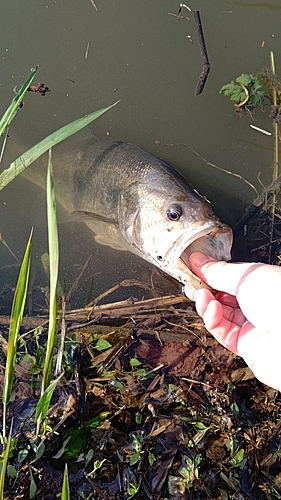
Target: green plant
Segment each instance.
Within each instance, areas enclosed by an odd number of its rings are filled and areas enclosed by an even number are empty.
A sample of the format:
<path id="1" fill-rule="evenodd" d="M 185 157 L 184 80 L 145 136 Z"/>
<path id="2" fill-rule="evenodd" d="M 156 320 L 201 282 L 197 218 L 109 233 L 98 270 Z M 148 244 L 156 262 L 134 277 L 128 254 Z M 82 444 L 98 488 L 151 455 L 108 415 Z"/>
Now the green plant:
<path id="1" fill-rule="evenodd" d="M 133 452 L 130 458 L 130 464 L 131 466 L 137 463 L 140 459 L 143 452 L 142 447 L 143 440 L 145 436 L 144 431 L 141 431 L 137 433 L 139 434 L 133 433 L 132 434 L 132 446 Z"/>
<path id="2" fill-rule="evenodd" d="M 180 473 L 184 479 L 183 479 L 186 487 L 189 488 L 191 487 L 194 481 L 194 480 L 198 479 L 199 475 L 199 466 L 202 459 L 202 458 L 201 454 L 197 454 L 192 458 L 185 456 L 184 459 L 184 463 L 181 468 Z"/>
<path id="3" fill-rule="evenodd" d="M 219 93 L 223 93 L 225 96 L 229 96 L 231 101 L 235 103 L 236 107 L 239 109 L 246 109 L 251 110 L 258 106 L 262 105 L 264 101 L 265 95 L 262 85 L 258 77 L 252 74 L 243 74 L 236 78 L 236 83 L 232 81 L 221 88 Z"/>
<path id="4" fill-rule="evenodd" d="M 56 328 L 57 298 L 56 293 L 58 277 L 59 250 L 58 245 L 58 237 L 56 216 L 55 199 L 52 165 L 50 151 L 49 156 L 47 178 L 47 221 L 48 235 L 50 267 L 50 289 L 49 312 L 49 319 L 46 356 L 43 370 L 43 374 L 41 392 L 42 395 L 50 383 L 52 373 L 53 355 L 56 338 L 55 339 Z"/>
<path id="5" fill-rule="evenodd" d="M 101 109 L 74 121 L 59 129 L 31 148 L 19 157 L 6 169 L 0 174 L 0 191 L 25 169 L 52 147 L 69 137 L 88 125 L 93 121 L 117 104 L 119 100 L 113 104 L 105 108 Z"/>
<path id="6" fill-rule="evenodd" d="M 6 438 L 6 426 L 7 404 L 9 403 L 14 379 L 14 373 L 16 358 L 17 345 L 18 337 L 26 300 L 29 276 L 30 268 L 30 255 L 32 236 L 32 230 L 31 232 L 23 259 L 14 296 L 12 307 L 9 333 L 8 344 L 8 348 L 5 373 L 3 392 L 2 398 L 3 406 L 3 437 Z"/>
<path id="7" fill-rule="evenodd" d="M 137 479 L 137 478 L 132 472 L 132 476 L 131 481 L 128 486 L 128 490 L 127 491 L 129 495 L 128 499 L 130 499 L 132 498 L 139 492 L 141 484 L 141 479 Z"/>
<path id="8" fill-rule="evenodd" d="M 67 464 L 65 464 L 64 474 L 63 479 L 63 483 L 61 496 L 61 500 L 70 500 L 70 493 L 68 477 L 68 471 Z"/>
<path id="9" fill-rule="evenodd" d="M 30 75 L 24 83 L 18 93 L 16 94 L 11 103 L 5 112 L 0 121 L 0 135 L 2 135 L 9 126 L 16 112 L 21 104 L 24 97 L 33 80 L 38 69 L 37 65 L 32 71 Z"/>
<path id="10" fill-rule="evenodd" d="M 8 460 L 10 455 L 11 450 L 14 444 L 11 437 L 12 433 L 12 428 L 13 422 L 12 420 L 11 424 L 8 438 L 5 443 L 5 447 L 4 451 L 1 465 L 0 484 L 0 500 L 3 500 L 4 490 L 5 481 L 7 469 Z"/>

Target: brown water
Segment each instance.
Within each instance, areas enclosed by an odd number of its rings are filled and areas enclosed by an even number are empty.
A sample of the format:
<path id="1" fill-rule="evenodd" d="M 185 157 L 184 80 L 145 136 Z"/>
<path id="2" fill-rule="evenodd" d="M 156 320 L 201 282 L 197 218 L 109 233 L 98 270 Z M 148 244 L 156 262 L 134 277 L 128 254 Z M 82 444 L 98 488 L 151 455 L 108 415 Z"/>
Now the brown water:
<path id="1" fill-rule="evenodd" d="M 261 172 L 261 181 L 266 185 L 270 183 L 273 159 L 273 138 L 250 129 L 250 122 L 272 132 L 272 121 L 268 118 L 269 106 L 254 112 L 254 123 L 249 115 L 237 115 L 228 99 L 219 94 L 220 87 L 244 72 L 251 73 L 269 65 L 269 51 L 274 50 L 277 72 L 281 73 L 281 51 L 280 37 L 281 9 L 279 0 L 260 2 L 249 0 L 242 2 L 217 0 L 188 3 L 191 8 L 200 10 L 211 69 L 203 94 L 195 98 L 194 93 L 202 65 L 192 13 L 183 8 L 182 15 L 191 17 L 189 22 L 167 14 L 177 12 L 179 3 L 166 0 L 96 0 L 97 12 L 90 0 L 61 0 L 53 1 L 31 0 L 8 0 L 2 8 L 0 24 L 1 30 L 0 112 L 3 113 L 13 97 L 13 88 L 21 84 L 35 65 L 40 64 L 35 83 L 43 82 L 52 89 L 45 97 L 28 93 L 25 106 L 17 115 L 10 129 L 7 152 L 2 163 L 3 170 L 11 158 L 68 122 L 120 99 L 118 106 L 95 122 L 92 128 L 96 134 L 134 143 L 169 162 L 183 174 L 192 186 L 212 201 L 215 210 L 222 220 L 233 226 L 255 195 L 254 191 L 241 180 L 211 167 L 183 146 L 161 146 L 153 143 L 187 144 L 210 162 L 244 177 L 261 190 L 257 175 Z M 60 226 L 61 266 L 60 278 L 69 288 L 90 254 L 94 253 L 94 267 L 86 275 L 88 286 L 93 273 L 96 295 L 122 278 L 140 277 L 149 265 L 127 254 L 125 271 L 122 255 L 100 246 L 93 245 L 93 236 L 86 230 L 74 224 Z M 22 256 L 31 224 L 40 219 L 38 207 L 45 203 L 33 186 L 22 180 L 16 181 L 0 193 L 1 219 L 0 232 L 18 257 Z M 44 224 L 37 223 L 34 236 L 33 275 L 35 284 L 43 284 L 40 255 L 47 250 Z M 1 287 L 12 287 L 16 281 L 17 269 L 0 270 Z M 14 260 L 4 247 L 0 246 L 0 267 L 13 264 Z M 191 36 L 194 44 L 187 39 L 187 34 Z"/>

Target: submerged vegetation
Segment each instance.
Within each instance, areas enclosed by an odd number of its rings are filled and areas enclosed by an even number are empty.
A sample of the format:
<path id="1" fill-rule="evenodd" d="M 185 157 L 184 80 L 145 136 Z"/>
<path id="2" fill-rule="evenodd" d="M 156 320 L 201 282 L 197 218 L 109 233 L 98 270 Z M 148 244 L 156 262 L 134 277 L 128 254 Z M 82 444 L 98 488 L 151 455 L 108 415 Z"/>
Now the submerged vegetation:
<path id="1" fill-rule="evenodd" d="M 237 500 L 281 498 L 280 394 L 257 381 L 241 359 L 227 351 L 208 334 L 189 301 L 181 295 L 164 296 L 155 284 L 145 285 L 151 298 L 137 301 L 134 297 L 112 304 L 98 304 L 100 297 L 82 310 L 68 311 L 64 297 L 58 297 L 58 254 L 58 241 L 51 157 L 49 157 L 47 193 L 49 249 L 47 270 L 50 274 L 49 313 L 44 317 L 23 317 L 29 277 L 31 236 L 21 265 L 12 308 L 10 324 L 1 316 L 1 383 L 3 410 L 0 498 L 19 500 L 23 498 L 89 500 L 139 499 L 158 500 L 210 499 Z M 70 132 L 78 129 L 88 120 L 82 119 L 54 134 L 15 161 L 0 179 L 1 186 L 10 181 L 24 160 L 25 167 L 36 157 Z M 93 120 L 109 108 L 104 109 L 90 115 Z"/>

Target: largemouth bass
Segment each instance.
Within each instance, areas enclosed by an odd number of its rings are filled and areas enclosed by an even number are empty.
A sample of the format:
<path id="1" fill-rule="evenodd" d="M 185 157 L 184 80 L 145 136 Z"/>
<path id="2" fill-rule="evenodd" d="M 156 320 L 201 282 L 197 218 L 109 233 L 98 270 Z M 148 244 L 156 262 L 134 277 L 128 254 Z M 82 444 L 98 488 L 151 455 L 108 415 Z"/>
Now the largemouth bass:
<path id="1" fill-rule="evenodd" d="M 121 142 L 95 138 L 92 140 L 72 147 L 60 158 L 53 155 L 55 192 L 58 200 L 68 212 L 80 219 L 94 232 L 96 241 L 101 244 L 110 246 L 116 249 L 130 251 L 148 261 L 184 285 L 186 295 L 190 297 L 194 290 L 207 286 L 189 270 L 188 261 L 191 252 L 201 251 L 217 260 L 229 260 L 232 243 L 232 230 L 221 222 L 214 213 L 209 202 L 188 186 L 187 182 L 166 162 L 135 146 Z M 41 165 L 27 169 L 24 175 L 41 187 L 45 187 L 46 179 L 41 159 Z"/>

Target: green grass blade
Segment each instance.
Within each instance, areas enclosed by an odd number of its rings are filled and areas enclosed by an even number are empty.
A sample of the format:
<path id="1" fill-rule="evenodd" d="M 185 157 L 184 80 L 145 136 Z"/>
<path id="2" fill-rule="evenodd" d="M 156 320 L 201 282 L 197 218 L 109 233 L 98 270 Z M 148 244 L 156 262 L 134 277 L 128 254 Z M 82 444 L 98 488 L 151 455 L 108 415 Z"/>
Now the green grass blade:
<path id="1" fill-rule="evenodd" d="M 9 332 L 8 347 L 5 374 L 2 400 L 4 408 L 3 409 L 3 434 L 5 437 L 6 429 L 6 406 L 9 402 L 13 384 L 16 355 L 17 341 L 25 305 L 27 293 L 30 268 L 30 255 L 32 235 L 33 229 L 30 234 L 20 270 L 17 284 L 14 296 L 12 307 Z"/>
<path id="2" fill-rule="evenodd" d="M 65 467 L 63 481 L 62 491 L 61 496 L 61 500 L 70 500 L 70 493 L 68 477 L 68 471 L 67 464 L 66 462 Z"/>
<path id="3" fill-rule="evenodd" d="M 0 190 L 1 190 L 26 168 L 31 164 L 49 149 L 88 125 L 107 111 L 116 105 L 120 101 L 118 101 L 113 104 L 105 108 L 101 109 L 74 121 L 56 131 L 24 153 L 18 158 L 5 170 L 0 175 Z"/>
<path id="4" fill-rule="evenodd" d="M 50 273 L 50 264 L 49 255 L 46 251 L 45 253 L 41 255 L 41 260 L 44 271 L 48 279 L 49 279 Z M 57 285 L 57 296 L 60 297 L 64 295 L 64 290 L 62 286 L 58 280 Z"/>
<path id="5" fill-rule="evenodd" d="M 37 65 L 32 71 L 30 75 L 25 82 L 19 91 L 15 96 L 0 121 L 0 135 L 2 136 L 7 127 L 9 126 L 14 116 L 24 97 L 24 96 L 33 80 L 38 69 Z"/>
<path id="6" fill-rule="evenodd" d="M 58 237 L 56 216 L 55 197 L 53 179 L 53 172 L 51 158 L 51 152 L 50 150 L 49 155 L 47 178 L 47 218 L 48 234 L 49 252 L 50 274 L 49 280 L 50 284 L 49 320 L 46 356 L 43 371 L 42 386 L 42 390 L 41 394 L 43 394 L 49 384 L 52 374 L 53 354 L 55 345 L 57 301 L 56 292 L 58 277 L 59 250 L 58 243 Z"/>
<path id="7" fill-rule="evenodd" d="M 50 384 L 49 384 L 47 388 L 40 398 L 39 400 L 36 408 L 35 419 L 38 425 L 45 419 L 47 414 L 52 396 L 55 389 L 58 383 L 62 377 L 63 373 L 61 375 Z"/>
<path id="8" fill-rule="evenodd" d="M 3 455 L 3 459 L 0 477 L 0 500 L 3 500 L 4 496 L 4 490 L 6 474 L 8 461 L 10 451 L 12 432 L 13 420 L 12 418 L 9 434 L 6 445 L 5 450 Z"/>

